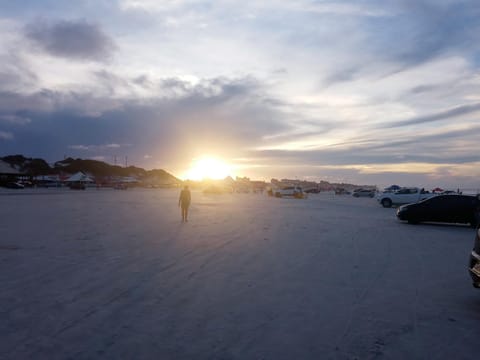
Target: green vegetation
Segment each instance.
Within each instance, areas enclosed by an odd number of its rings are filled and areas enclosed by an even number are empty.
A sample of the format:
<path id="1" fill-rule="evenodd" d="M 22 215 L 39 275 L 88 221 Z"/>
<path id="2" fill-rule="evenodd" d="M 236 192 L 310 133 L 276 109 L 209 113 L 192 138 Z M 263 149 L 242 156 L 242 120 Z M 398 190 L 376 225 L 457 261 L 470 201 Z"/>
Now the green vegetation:
<path id="1" fill-rule="evenodd" d="M 0 159 L 13 166 L 22 173 L 29 176 L 61 174 L 73 174 L 80 171 L 98 178 L 111 177 L 123 177 L 132 176 L 141 179 L 150 178 L 154 178 L 166 183 L 180 183 L 181 181 L 164 170 L 160 169 L 148 170 L 134 166 L 124 167 L 109 164 L 101 161 L 95 160 L 66 158 L 65 160 L 55 162 L 51 167 L 45 160 L 38 158 L 28 158 L 22 155 L 9 155 Z"/>

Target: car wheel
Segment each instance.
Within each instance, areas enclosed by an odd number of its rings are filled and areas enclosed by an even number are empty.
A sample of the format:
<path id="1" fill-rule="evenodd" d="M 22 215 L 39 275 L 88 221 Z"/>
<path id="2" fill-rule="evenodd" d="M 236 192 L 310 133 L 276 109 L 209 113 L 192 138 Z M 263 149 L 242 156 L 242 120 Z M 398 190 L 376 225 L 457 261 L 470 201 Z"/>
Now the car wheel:
<path id="1" fill-rule="evenodd" d="M 358 194 L 354 194 L 353 196 L 358 198 L 360 196 Z"/>
<path id="2" fill-rule="evenodd" d="M 369 195 L 371 199 L 372 198 L 374 197 L 374 194 L 371 194 Z"/>
<path id="3" fill-rule="evenodd" d="M 386 198 L 382 200 L 381 203 L 384 208 L 390 208 L 392 206 L 392 202 L 391 199 L 387 198 Z"/>

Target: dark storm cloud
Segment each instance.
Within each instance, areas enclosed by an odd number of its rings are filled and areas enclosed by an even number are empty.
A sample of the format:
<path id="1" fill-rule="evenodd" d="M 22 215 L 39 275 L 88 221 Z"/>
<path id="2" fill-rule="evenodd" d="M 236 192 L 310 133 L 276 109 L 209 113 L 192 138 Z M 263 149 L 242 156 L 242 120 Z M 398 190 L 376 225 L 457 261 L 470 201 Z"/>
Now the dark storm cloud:
<path id="1" fill-rule="evenodd" d="M 15 126 L 15 141 L 2 151 L 33 154 L 55 160 L 67 153 L 76 156 L 93 155 L 92 150 L 102 151 L 101 155 L 109 156 L 120 151 L 128 152 L 129 158 L 134 161 L 135 156 L 142 157 L 162 148 L 161 155 L 168 158 L 185 149 L 199 147 L 221 151 L 226 148 L 239 148 L 258 143 L 264 135 L 287 130 L 288 126 L 283 124 L 284 114 L 273 106 L 266 106 L 262 101 L 263 97 L 259 84 L 250 78 L 234 79 L 221 78 L 205 79 L 194 86 L 174 77 L 155 83 L 159 93 L 148 98 L 137 98 L 117 99 L 85 93 L 43 90 L 29 95 L 23 95 L 12 92 L 0 94 L 0 115 L 27 118 L 32 121 L 21 127 Z M 126 87 L 130 86 L 131 80 L 124 80 L 104 71 L 96 74 L 107 83 L 121 82 Z M 127 149 L 105 146 L 105 144 L 131 144 Z M 4 121 L 5 131 L 13 129 L 14 124 Z"/>
<path id="2" fill-rule="evenodd" d="M 17 116 L 30 118 L 33 123 L 38 115 L 54 113 L 68 113 L 76 116 L 93 117 L 99 117 L 103 112 L 121 107 L 123 103 L 123 101 L 108 97 L 97 97 L 93 94 L 83 92 L 50 90 L 44 89 L 32 93 L 26 94 L 10 91 L 0 91 L 0 116 Z"/>
<path id="3" fill-rule="evenodd" d="M 51 110 L 58 98 L 58 93 L 48 90 L 43 90 L 30 94 L 23 94 L 12 91 L 0 91 L 0 113 L 4 114 L 4 115 L 20 113 L 26 111 L 46 111 Z"/>
<path id="4" fill-rule="evenodd" d="M 62 21 L 53 23 L 41 20 L 28 24 L 25 28 L 25 36 L 40 48 L 51 55 L 64 58 L 85 61 L 107 61 L 112 57 L 115 47 L 114 41 L 97 25 L 82 20 L 76 21 Z"/>

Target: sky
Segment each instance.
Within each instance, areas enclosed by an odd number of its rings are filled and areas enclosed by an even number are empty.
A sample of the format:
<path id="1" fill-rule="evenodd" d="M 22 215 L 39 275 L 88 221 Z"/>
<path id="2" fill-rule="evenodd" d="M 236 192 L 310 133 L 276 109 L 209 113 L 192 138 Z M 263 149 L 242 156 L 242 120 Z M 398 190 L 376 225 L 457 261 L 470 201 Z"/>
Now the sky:
<path id="1" fill-rule="evenodd" d="M 476 0 L 406 0 L 284 1 L 276 0 L 254 1 L 138 0 L 18 1 L 0 0 L 0 155 L 21 154 L 54 162 L 67 157 L 96 159 L 112 163 L 164 169 L 180 177 L 199 159 L 211 157 L 227 164 L 231 175 L 258 179 L 285 178 L 363 184 L 463 188 L 480 188 L 480 2 Z"/>

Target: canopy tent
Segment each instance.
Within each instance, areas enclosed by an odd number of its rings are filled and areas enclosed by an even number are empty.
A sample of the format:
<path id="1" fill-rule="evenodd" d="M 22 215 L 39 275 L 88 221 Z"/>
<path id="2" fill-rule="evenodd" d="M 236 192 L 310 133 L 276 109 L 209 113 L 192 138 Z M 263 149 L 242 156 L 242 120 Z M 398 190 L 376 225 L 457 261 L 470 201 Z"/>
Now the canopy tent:
<path id="1" fill-rule="evenodd" d="M 74 174 L 64 181 L 69 182 L 75 182 L 90 183 L 94 183 L 94 180 L 88 176 L 81 172 L 76 172 L 78 173 Z"/>

